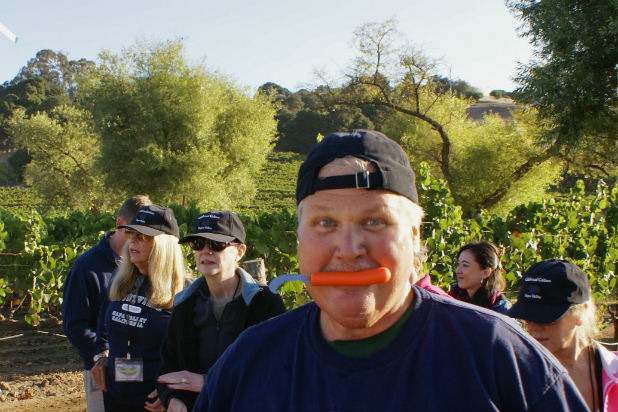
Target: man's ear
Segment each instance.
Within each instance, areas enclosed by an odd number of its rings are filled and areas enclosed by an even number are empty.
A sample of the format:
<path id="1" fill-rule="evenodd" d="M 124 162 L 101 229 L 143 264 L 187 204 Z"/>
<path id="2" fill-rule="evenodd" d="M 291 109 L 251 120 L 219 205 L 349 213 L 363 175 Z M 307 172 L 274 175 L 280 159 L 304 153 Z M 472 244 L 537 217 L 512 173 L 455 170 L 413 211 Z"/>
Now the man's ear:
<path id="1" fill-rule="evenodd" d="M 237 249 L 239 254 L 238 257 L 239 261 L 243 257 L 246 251 L 247 247 L 246 245 L 241 243 L 242 244 L 237 245 Z"/>
<path id="2" fill-rule="evenodd" d="M 123 225 L 126 225 L 127 223 L 123 218 L 119 217 L 117 217 L 116 220 L 116 227 Z"/>

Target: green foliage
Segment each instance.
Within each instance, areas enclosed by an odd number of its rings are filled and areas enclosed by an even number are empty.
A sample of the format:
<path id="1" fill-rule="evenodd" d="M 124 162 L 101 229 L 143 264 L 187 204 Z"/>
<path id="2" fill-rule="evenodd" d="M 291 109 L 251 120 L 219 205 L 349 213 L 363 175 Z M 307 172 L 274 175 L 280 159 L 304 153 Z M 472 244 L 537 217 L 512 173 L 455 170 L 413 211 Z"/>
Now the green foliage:
<path id="1" fill-rule="evenodd" d="M 432 77 L 437 94 L 446 93 L 451 93 L 456 95 L 461 98 L 468 99 L 478 100 L 483 97 L 483 92 L 479 89 L 470 85 L 465 81 L 460 79 L 456 80 L 450 79 L 446 77 L 436 75 Z"/>
<path id="2" fill-rule="evenodd" d="M 46 240 L 49 228 L 44 219 L 38 212 L 31 212 L 28 217 L 20 217 L 0 210 L 0 237 L 2 241 L 0 251 L 0 305 L 6 309 L 11 317 L 16 310 L 23 308 L 28 308 L 24 319 L 31 324 L 38 324 L 41 311 L 48 311 L 55 314 L 59 313 L 62 297 L 62 289 L 66 275 L 73 260 L 88 247 L 89 243 L 82 243 L 80 239 L 74 238 L 69 241 L 58 242 L 50 239 Z"/>
<path id="3" fill-rule="evenodd" d="M 347 108 L 341 108 L 314 110 L 303 109 L 292 114 L 288 112 L 283 112 L 278 115 L 280 139 L 276 149 L 283 151 L 291 151 L 299 153 L 308 153 L 311 148 L 317 143 L 316 139 L 318 135 L 327 135 L 331 133 L 345 130 L 358 129 L 374 129 L 373 124 L 362 112 L 359 108 Z"/>
<path id="4" fill-rule="evenodd" d="M 21 80 L 14 83 L 6 83 L 0 86 L 0 148 L 3 143 L 9 147 L 14 147 L 14 143 L 9 138 L 9 134 L 7 128 L 8 119 L 12 116 L 14 111 L 20 109 L 24 111 L 27 115 L 32 115 L 38 112 L 43 112 L 48 111 L 58 106 L 71 103 L 62 88 L 54 85 L 47 80 L 41 77 L 36 77 Z"/>
<path id="5" fill-rule="evenodd" d="M 306 154 L 315 144 L 318 135 L 327 135 L 334 132 L 353 129 L 375 129 L 373 121 L 359 108 L 353 107 L 345 107 L 327 108 L 319 103 L 319 92 L 313 92 L 302 90 L 294 93 L 274 83 L 266 83 L 258 89 L 270 98 L 277 109 L 276 118 L 278 122 L 277 129 L 279 137 L 276 148 L 279 151 L 288 151 Z"/>
<path id="6" fill-rule="evenodd" d="M 295 213 L 293 209 L 284 208 L 277 212 L 264 213 L 258 214 L 252 217 L 244 217 L 243 220 L 247 234 L 247 244 L 248 248 L 247 259 L 263 258 L 269 273 L 267 277 L 270 279 L 277 274 L 294 272 L 298 270 L 298 264 L 296 256 L 297 239 L 295 230 L 297 225 Z"/>
<path id="7" fill-rule="evenodd" d="M 17 178 L 21 181 L 23 180 L 23 174 L 26 166 L 32 159 L 30 155 L 28 154 L 27 150 L 21 149 L 17 149 L 12 153 L 8 159 L 8 162 L 13 171 L 17 174 Z"/>
<path id="8" fill-rule="evenodd" d="M 433 177 L 427 164 L 421 164 L 417 173 L 417 183 L 421 205 L 426 211 L 421 233 L 429 254 L 424 266 L 435 284 L 447 290 L 454 279 L 455 256 L 460 246 L 474 239 L 484 239 L 492 242 L 503 250 L 503 265 L 510 295 L 517 290 L 523 272 L 535 262 L 555 257 L 571 259 L 588 273 L 595 299 L 603 303 L 616 293 L 615 263 L 618 259 L 618 185 L 610 189 L 603 181 L 599 181 L 595 196 L 585 196 L 583 183 L 579 182 L 567 197 L 519 205 L 504 217 L 482 211 L 470 219 L 464 219 L 461 207 L 456 205 L 444 180 Z M 37 323 L 41 312 L 47 311 L 54 314 L 59 312 L 65 276 L 76 257 L 97 242 L 104 231 L 114 227 L 114 217 L 110 214 L 93 215 L 88 212 L 75 212 L 48 217 L 31 210 L 26 214 L 19 215 L 0 209 L 0 309 L 10 315 L 19 308 L 26 309 L 25 317 L 28 322 Z M 298 272 L 296 227 L 297 223 L 293 208 L 284 207 L 279 210 L 257 211 L 240 215 L 247 231 L 248 259 L 261 258 L 265 260 L 269 279 L 277 275 Z M 310 300 L 301 283 L 289 282 L 279 290 L 290 309 Z M 182 234 L 190 232 L 192 220 L 200 211 L 196 206 L 171 205 L 178 219 Z M 191 250 L 185 247 L 188 266 L 197 274 Z"/>
<path id="9" fill-rule="evenodd" d="M 116 216 L 110 213 L 102 213 L 95 216 L 89 212 L 73 211 L 51 217 L 45 217 L 46 229 L 46 234 L 43 241 L 47 243 L 62 243 L 69 239 L 79 239 L 89 244 L 95 244 L 99 239 L 101 233 L 114 228 L 116 223 Z"/>
<path id="10" fill-rule="evenodd" d="M 429 166 L 425 163 L 421 163 L 417 175 L 417 188 L 421 205 L 426 213 L 421 230 L 421 236 L 424 241 L 428 251 L 427 259 L 424 265 L 425 272 L 431 275 L 432 282 L 448 290 L 448 286 L 452 281 L 452 270 L 454 265 L 457 249 L 471 238 L 465 231 L 465 227 L 461 207 L 455 205 L 452 197 L 444 180 L 433 178 L 429 171 Z"/>
<path id="11" fill-rule="evenodd" d="M 97 140 L 93 132 L 90 114 L 86 111 L 70 106 L 61 106 L 53 109 L 47 114 L 40 112 L 27 117 L 23 109 L 16 109 L 8 124 L 8 130 L 14 143 L 23 150 L 27 150 L 32 160 L 26 167 L 24 173 L 25 182 L 33 187 L 47 204 L 74 209 L 86 209 L 94 206 L 101 207 L 108 198 L 103 192 L 100 170 L 95 168 L 95 160 L 99 153 Z"/>
<path id="12" fill-rule="evenodd" d="M 76 91 L 76 76 L 83 72 L 94 63 L 85 59 L 75 60 L 70 60 L 61 52 L 55 52 L 51 50 L 40 50 L 35 57 L 29 60 L 14 79 L 0 86 L 0 147 L 4 144 L 8 147 L 13 147 L 14 143 L 9 139 L 5 121 L 10 118 L 16 109 L 23 109 L 26 115 L 30 116 L 40 112 L 48 112 L 59 106 L 71 104 L 75 97 Z M 21 174 L 21 162 L 19 166 L 13 168 Z"/>
<path id="13" fill-rule="evenodd" d="M 506 123 L 498 116 L 489 116 L 479 123 L 468 118 L 466 110 L 481 93 L 463 81 L 456 81 L 440 76 L 438 72 L 439 63 L 419 50 L 412 47 L 399 35 L 395 21 L 390 20 L 380 23 L 366 23 L 355 31 L 354 44 L 358 52 L 345 77 L 350 80 L 341 87 L 321 87 L 315 90 L 321 102 L 328 107 L 357 107 L 368 114 L 373 106 L 376 122 L 387 135 L 402 142 L 415 166 L 422 162 L 429 162 L 432 173 L 443 177 L 457 204 L 462 205 L 465 215 L 476 209 L 498 207 L 503 213 L 508 205 L 536 199 L 555 178 L 560 165 L 554 160 L 557 154 L 538 144 L 538 134 L 546 129 L 546 125 L 530 123 L 530 116 L 521 115 L 515 122 Z M 538 172 L 534 179 L 531 172 Z"/>
<path id="14" fill-rule="evenodd" d="M 0 163 L 0 184 L 5 184 L 14 183 L 16 180 L 18 176 L 14 171 L 7 168 L 4 164 Z"/>
<path id="15" fill-rule="evenodd" d="M 83 58 L 78 60 L 69 60 L 67 56 L 61 52 L 57 52 L 47 49 L 38 51 L 35 57 L 30 59 L 11 82 L 11 84 L 15 84 L 25 80 L 34 79 L 44 79 L 52 85 L 63 90 L 65 95 L 72 100 L 75 98 L 77 87 L 76 77 L 82 74 L 89 68 L 94 66 L 94 62 L 87 60 Z"/>
<path id="16" fill-rule="evenodd" d="M 616 145 L 618 113 L 618 60 L 618 0 L 595 0 L 584 2 L 577 0 L 508 0 L 508 6 L 524 24 L 522 36 L 527 37 L 536 50 L 535 60 L 520 68 L 516 80 L 521 86 L 514 91 L 515 99 L 532 105 L 537 108 L 541 117 L 552 121 L 552 127 L 543 137 L 546 142 L 554 143 L 567 154 L 578 148 L 586 152 L 588 157 L 581 164 L 604 168 L 615 167 L 617 155 Z"/>
<path id="17" fill-rule="evenodd" d="M 504 218 L 483 211 L 470 220 L 461 220 L 461 210 L 453 204 L 444 183 L 431 177 L 424 166 L 419 174 L 419 195 L 427 212 L 426 223 L 423 228 L 428 254 L 426 269 L 437 284 L 446 289 L 454 279 L 455 255 L 460 246 L 474 239 L 484 239 L 496 244 L 503 252 L 502 263 L 510 292 L 516 291 L 524 271 L 538 261 L 553 258 L 564 258 L 572 260 L 587 273 L 596 301 L 605 301 L 616 294 L 615 267 L 618 256 L 618 239 L 616 225 L 618 221 L 618 185 L 609 190 L 603 181 L 599 181 L 597 195 L 591 198 L 584 197 L 583 183 L 579 183 L 566 199 L 534 202 L 516 207 Z"/>
<path id="18" fill-rule="evenodd" d="M 182 56 L 182 45 L 180 41 L 171 41 L 164 43 L 141 43 L 116 55 L 105 52 L 100 54 L 100 64 L 80 85 L 81 102 L 92 112 L 97 130 L 100 134 L 101 154 L 99 168 L 106 171 L 105 182 L 119 197 L 131 193 L 148 193 L 158 204 L 181 200 L 184 205 L 193 203 L 209 207 L 230 207 L 253 196 L 255 189 L 253 179 L 260 169 L 272 147 L 275 129 L 274 111 L 269 101 L 259 94 L 252 98 L 225 78 L 208 72 L 201 66 L 190 66 Z"/>
<path id="19" fill-rule="evenodd" d="M 266 96 L 270 99 L 275 102 L 280 102 L 286 99 L 293 94 L 287 89 L 275 83 L 271 82 L 267 82 L 262 85 L 258 88 L 258 92 Z"/>
<path id="20" fill-rule="evenodd" d="M 510 187 L 491 208 L 493 212 L 504 215 L 515 205 L 541 199 L 549 185 L 558 179 L 562 171 L 562 162 L 554 157 L 548 159 L 517 178 L 513 176 L 519 168 L 529 160 L 543 154 L 543 150 L 536 145 L 536 137 L 539 132 L 534 116 L 528 111 L 518 111 L 513 114 L 515 121 L 506 123 L 499 115 L 486 115 L 481 123 L 468 118 L 466 111 L 469 102 L 454 96 L 435 98 L 429 88 L 419 92 L 422 97 L 421 101 L 430 104 L 433 118 L 443 125 L 450 138 L 449 187 L 456 204 L 461 206 L 467 216 L 475 210 L 488 207 L 486 202 L 503 182 L 511 182 Z M 406 114 L 396 114 L 385 125 L 386 134 L 398 140 L 409 155 L 412 166 L 424 162 L 428 163 L 432 174 L 444 178 L 442 161 L 439 155 L 443 142 L 430 125 Z"/>

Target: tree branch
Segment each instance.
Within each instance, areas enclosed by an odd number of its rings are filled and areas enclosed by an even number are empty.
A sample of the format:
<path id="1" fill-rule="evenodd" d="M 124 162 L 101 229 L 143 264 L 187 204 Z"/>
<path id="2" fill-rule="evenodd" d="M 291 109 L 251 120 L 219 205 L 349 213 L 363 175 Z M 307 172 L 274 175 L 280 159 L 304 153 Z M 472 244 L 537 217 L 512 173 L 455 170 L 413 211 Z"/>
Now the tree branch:
<path id="1" fill-rule="evenodd" d="M 611 176 L 610 175 L 609 172 L 605 171 L 607 170 L 601 166 L 600 166 L 593 164 L 588 164 L 584 165 L 585 168 L 589 168 L 597 170 L 601 172 L 607 177 Z"/>
<path id="2" fill-rule="evenodd" d="M 450 190 L 451 175 L 450 177 L 450 158 L 451 140 L 441 124 L 430 117 L 418 111 L 405 108 L 394 104 L 389 101 L 372 100 L 368 101 L 360 101 L 350 102 L 338 99 L 335 98 L 331 105 L 343 105 L 356 107 L 367 106 L 380 106 L 387 107 L 398 112 L 409 115 L 425 122 L 430 125 L 432 129 L 439 133 L 442 142 L 442 146 L 440 154 L 440 167 L 444 177 Z"/>
<path id="3" fill-rule="evenodd" d="M 508 179 L 503 179 L 501 185 L 492 193 L 484 199 L 480 205 L 481 208 L 488 209 L 495 205 L 500 200 L 504 197 L 513 184 L 519 180 L 535 166 L 552 157 L 551 151 L 554 146 L 551 146 L 544 152 L 537 156 L 531 158 L 521 165 L 512 173 Z"/>

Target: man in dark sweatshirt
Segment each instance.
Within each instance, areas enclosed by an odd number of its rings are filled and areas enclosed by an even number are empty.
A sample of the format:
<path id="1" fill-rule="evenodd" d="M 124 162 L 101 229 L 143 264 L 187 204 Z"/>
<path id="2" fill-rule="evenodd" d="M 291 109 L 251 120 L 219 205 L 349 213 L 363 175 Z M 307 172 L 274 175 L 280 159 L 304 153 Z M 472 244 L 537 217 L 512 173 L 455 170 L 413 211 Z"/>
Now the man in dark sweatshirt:
<path id="1" fill-rule="evenodd" d="M 423 215 L 415 185 L 415 177 L 406 153 L 396 142 L 375 131 L 356 130 L 327 135 L 309 153 L 299 170 L 296 190 L 299 275 L 282 275 L 270 282 L 273 290 L 284 280 L 306 281 L 306 288 L 313 301 L 247 329 L 232 343 L 210 369 L 193 411 L 586 411 L 587 406 L 565 370 L 551 354 L 529 336 L 515 323 L 492 311 L 429 292 L 414 284 L 424 276 L 424 249 L 420 235 Z"/>
<path id="2" fill-rule="evenodd" d="M 77 258 L 67 276 L 64 287 L 62 310 L 63 328 L 71 344 L 76 347 L 80 356 L 84 362 L 84 386 L 88 412 L 95 412 L 104 411 L 102 392 L 97 389 L 90 371 L 94 362 L 97 321 L 100 306 L 109 285 L 113 273 L 116 269 L 126 240 L 124 228 L 119 230 L 106 232 L 97 244 Z M 116 226 L 124 225 L 130 222 L 139 208 L 152 203 L 148 196 L 136 195 L 125 200 L 117 212 Z"/>

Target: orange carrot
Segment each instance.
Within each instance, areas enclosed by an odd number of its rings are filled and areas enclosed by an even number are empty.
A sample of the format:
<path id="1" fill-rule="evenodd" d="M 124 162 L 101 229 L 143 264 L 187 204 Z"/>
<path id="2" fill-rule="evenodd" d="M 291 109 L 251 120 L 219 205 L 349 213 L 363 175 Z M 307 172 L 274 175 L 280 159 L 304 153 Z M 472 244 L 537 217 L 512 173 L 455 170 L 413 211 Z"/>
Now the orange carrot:
<path id="1" fill-rule="evenodd" d="M 344 286 L 365 285 L 389 282 L 391 275 L 390 269 L 383 267 L 379 267 L 370 269 L 352 272 L 343 272 L 339 271 L 325 272 L 316 272 L 311 275 L 311 285 L 316 286 Z"/>

